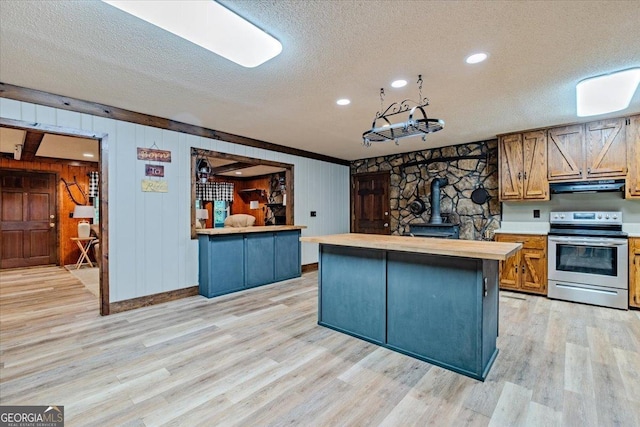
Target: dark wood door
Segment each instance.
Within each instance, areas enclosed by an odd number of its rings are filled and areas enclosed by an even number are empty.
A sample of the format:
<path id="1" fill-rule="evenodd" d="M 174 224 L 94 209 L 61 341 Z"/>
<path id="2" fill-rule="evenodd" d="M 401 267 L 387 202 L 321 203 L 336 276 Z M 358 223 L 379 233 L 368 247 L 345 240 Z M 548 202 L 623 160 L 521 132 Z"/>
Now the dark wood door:
<path id="1" fill-rule="evenodd" d="M 33 173 L 9 170 L 0 170 L 0 268 L 12 268 L 51 264 L 56 264 L 55 199 L 56 201 L 55 174 Z"/>
<path id="2" fill-rule="evenodd" d="M 390 218 L 389 214 L 390 210 L 390 172 L 384 172 L 359 174 L 353 176 L 353 221 L 352 230 L 356 233 L 381 234 L 390 234 L 390 228 L 389 224 Z"/>

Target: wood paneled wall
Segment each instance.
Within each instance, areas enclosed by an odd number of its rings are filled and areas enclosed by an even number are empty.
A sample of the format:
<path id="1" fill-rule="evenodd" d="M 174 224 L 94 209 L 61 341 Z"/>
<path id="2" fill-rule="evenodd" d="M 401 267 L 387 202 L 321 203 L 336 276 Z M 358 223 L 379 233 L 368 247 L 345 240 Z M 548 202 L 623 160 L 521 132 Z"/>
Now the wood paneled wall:
<path id="1" fill-rule="evenodd" d="M 93 171 L 98 171 L 98 164 L 89 162 L 51 161 L 18 161 L 2 156 L 0 160 L 0 168 L 26 171 L 55 173 L 57 180 L 57 202 L 56 213 L 57 221 L 58 261 L 60 265 L 74 264 L 80 255 L 80 251 L 75 243 L 69 239 L 77 236 L 77 219 L 69 218 L 74 209 L 75 204 L 70 198 L 61 179 L 63 178 L 68 182 L 73 182 L 74 177 L 88 197 L 89 181 L 88 172 Z"/>
<path id="2" fill-rule="evenodd" d="M 270 180 L 270 176 L 265 176 L 252 179 L 241 180 L 237 185 L 235 189 L 237 195 L 234 199 L 233 214 L 241 213 L 251 215 L 256 218 L 255 226 L 265 226 L 265 221 L 268 198 Z M 255 200 L 259 202 L 259 209 L 250 209 L 250 202 Z M 241 190 L 256 189 L 263 190 L 263 192 L 244 192 Z"/>

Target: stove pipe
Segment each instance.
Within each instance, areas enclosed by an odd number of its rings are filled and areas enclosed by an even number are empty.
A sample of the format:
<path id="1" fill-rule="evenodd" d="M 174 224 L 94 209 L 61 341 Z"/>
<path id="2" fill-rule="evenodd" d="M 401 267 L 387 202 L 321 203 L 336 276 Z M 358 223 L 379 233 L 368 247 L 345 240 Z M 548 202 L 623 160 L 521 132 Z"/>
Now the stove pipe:
<path id="1" fill-rule="evenodd" d="M 441 224 L 443 223 L 441 215 L 440 202 L 440 194 L 441 186 L 449 184 L 447 178 L 434 178 L 431 183 L 431 215 L 429 220 L 429 224 Z"/>

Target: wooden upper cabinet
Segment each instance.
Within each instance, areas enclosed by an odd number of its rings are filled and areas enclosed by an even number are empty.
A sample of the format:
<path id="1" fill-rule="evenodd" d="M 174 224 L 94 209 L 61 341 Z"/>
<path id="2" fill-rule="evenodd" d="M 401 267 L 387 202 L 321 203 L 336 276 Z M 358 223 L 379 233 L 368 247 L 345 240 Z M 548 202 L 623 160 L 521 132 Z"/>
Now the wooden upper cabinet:
<path id="1" fill-rule="evenodd" d="M 499 147 L 500 169 L 499 167 L 500 179 L 500 200 L 521 200 L 523 196 L 522 178 L 523 172 L 523 151 L 522 134 L 517 133 L 500 137 Z"/>
<path id="2" fill-rule="evenodd" d="M 523 153 L 524 171 L 523 175 L 524 195 L 523 199 L 528 199 L 549 200 L 549 189 L 547 175 L 547 135 L 545 131 L 528 132 L 523 134 Z"/>
<path id="3" fill-rule="evenodd" d="M 584 144 L 584 125 L 574 125 L 548 129 L 548 181 L 573 180 L 578 180 L 583 178 L 583 173 L 585 169 Z"/>
<path id="4" fill-rule="evenodd" d="M 640 198 L 640 114 L 626 119 L 627 119 L 626 132 L 628 163 L 629 167 L 626 183 L 626 198 Z"/>
<path id="5" fill-rule="evenodd" d="M 627 170 L 627 151 L 626 144 L 625 119 L 621 118 L 597 121 L 585 124 L 586 150 L 586 178 L 613 177 L 625 177 Z"/>
<path id="6" fill-rule="evenodd" d="M 519 200 L 549 200 L 547 173 L 547 144 L 545 131 L 534 131 L 525 133 L 519 133 L 502 136 L 499 143 L 500 169 L 500 201 Z"/>

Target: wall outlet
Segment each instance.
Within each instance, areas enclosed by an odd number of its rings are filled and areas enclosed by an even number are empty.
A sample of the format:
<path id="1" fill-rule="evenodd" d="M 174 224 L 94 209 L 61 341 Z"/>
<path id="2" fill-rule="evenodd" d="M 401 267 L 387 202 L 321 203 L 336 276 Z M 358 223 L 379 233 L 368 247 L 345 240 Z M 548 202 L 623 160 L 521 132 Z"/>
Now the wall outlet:
<path id="1" fill-rule="evenodd" d="M 311 211 L 310 214 L 311 217 L 316 217 L 316 211 Z"/>
<path id="2" fill-rule="evenodd" d="M 533 218 L 540 218 L 540 210 L 538 209 L 534 209 L 533 212 Z"/>

